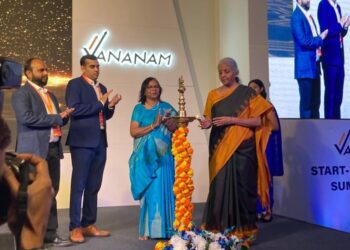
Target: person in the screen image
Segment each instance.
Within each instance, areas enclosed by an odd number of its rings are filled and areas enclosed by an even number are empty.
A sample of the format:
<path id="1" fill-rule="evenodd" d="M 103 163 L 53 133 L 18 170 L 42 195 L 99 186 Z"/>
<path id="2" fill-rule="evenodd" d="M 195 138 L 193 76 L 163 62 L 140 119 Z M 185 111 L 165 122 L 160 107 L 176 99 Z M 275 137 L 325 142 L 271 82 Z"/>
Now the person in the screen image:
<path id="1" fill-rule="evenodd" d="M 318 33 L 315 21 L 309 12 L 310 4 L 310 0 L 296 0 L 297 5 L 292 15 L 291 22 L 291 27 L 293 36 L 295 57 L 294 62 L 294 75 L 297 80 L 299 86 L 300 100 L 299 108 L 300 118 L 304 119 L 311 118 L 319 118 L 320 116 L 319 110 L 320 104 L 320 64 L 321 48 L 323 41 L 327 35 L 328 31 L 327 29 L 320 34 Z"/>
<path id="2" fill-rule="evenodd" d="M 323 0 L 319 3 L 318 10 L 318 19 L 321 31 L 328 30 L 328 34 L 323 43 L 322 48 L 322 64 L 325 87 L 324 100 L 324 106 L 325 118 L 330 119 L 341 119 L 341 106 L 343 98 L 344 76 L 345 78 L 344 67 L 344 38 L 347 33 L 350 22 L 350 18 L 347 16 L 342 17 L 341 9 L 336 0 Z"/>
<path id="3" fill-rule="evenodd" d="M 139 240 L 145 240 L 149 238 L 168 238 L 172 237 L 175 205 L 174 206 L 175 199 L 173 191 L 174 177 L 174 173 L 175 169 L 173 156 L 171 152 L 171 142 L 172 132 L 177 128 L 170 120 L 164 120 L 164 117 L 177 115 L 175 109 L 168 103 L 161 100 L 162 89 L 157 79 L 153 77 L 148 77 L 142 82 L 139 99 L 139 103 L 134 108 L 131 119 L 130 128 L 130 133 L 134 140 L 134 148 L 129 161 L 131 188 L 133 198 L 140 201 Z"/>
<path id="4" fill-rule="evenodd" d="M 260 200 L 258 203 L 257 209 L 258 219 L 264 222 L 270 222 L 272 219 L 272 213 L 274 201 L 273 196 L 273 176 L 283 176 L 283 158 L 282 149 L 281 128 L 276 109 L 274 107 L 273 112 L 268 114 L 268 118 L 272 125 L 272 131 L 270 135 L 266 149 L 266 156 L 270 174 L 271 178 L 269 196 L 270 194 L 270 204 L 266 207 L 262 207 Z M 248 86 L 254 89 L 258 95 L 261 95 L 265 100 L 267 97 L 264 84 L 260 79 L 254 79 L 249 82 Z"/>
<path id="5" fill-rule="evenodd" d="M 27 78 L 26 83 L 15 92 L 12 97 L 12 105 L 15 113 L 17 124 L 17 131 L 16 152 L 21 153 L 29 153 L 37 155 L 44 159 L 48 162 L 49 171 L 55 194 L 52 204 L 47 230 L 45 237 L 45 242 L 57 246 L 67 246 L 72 244 L 66 239 L 61 238 L 57 233 L 58 225 L 57 206 L 56 197 L 59 190 L 60 178 L 60 161 L 63 157 L 63 152 L 61 142 L 61 127 L 68 122 L 68 118 L 73 109 L 69 108 L 61 112 L 56 98 L 52 92 L 48 91 L 45 87 L 48 81 L 48 70 L 44 61 L 39 58 L 30 58 L 25 63 L 24 68 L 24 72 Z"/>
<path id="6" fill-rule="evenodd" d="M 115 107 L 121 99 L 121 94 L 116 94 L 109 100 L 108 98 L 112 90 L 107 91 L 106 87 L 97 81 L 100 71 L 100 66 L 97 58 L 93 55 L 85 55 L 80 60 L 82 75 L 69 81 L 66 90 L 66 103 L 68 107 L 74 108 L 74 112 L 71 115 L 71 123 L 67 139 L 67 143 L 70 147 L 73 168 L 72 172 L 70 202 L 70 222 L 69 226 L 70 234 L 70 241 L 77 243 L 81 243 L 85 241 L 85 236 L 105 237 L 110 235 L 109 231 L 99 229 L 95 224 L 97 219 L 97 196 L 102 183 L 103 174 L 106 161 L 107 136 L 106 129 L 106 121 L 113 116 Z M 81 210 L 82 196 L 84 198 L 81 217 Z"/>
<path id="7" fill-rule="evenodd" d="M 238 76 L 239 72 L 237 64 L 232 58 L 223 58 L 218 65 L 218 72 L 222 86 L 209 92 L 204 112 L 204 118 L 199 122 L 203 129 L 211 129 L 209 144 L 209 168 L 210 186 L 201 226 L 206 230 L 223 232 L 234 227 L 234 234 L 241 238 L 247 239 L 244 243 L 244 247 L 248 248 L 253 242 L 257 233 L 256 216 L 257 199 L 258 195 L 264 207 L 269 205 L 269 176 L 264 147 L 267 143 L 272 127 L 268 118 L 268 113 L 273 112 L 273 106 L 263 98 L 255 93 L 253 89 L 240 84 Z"/>

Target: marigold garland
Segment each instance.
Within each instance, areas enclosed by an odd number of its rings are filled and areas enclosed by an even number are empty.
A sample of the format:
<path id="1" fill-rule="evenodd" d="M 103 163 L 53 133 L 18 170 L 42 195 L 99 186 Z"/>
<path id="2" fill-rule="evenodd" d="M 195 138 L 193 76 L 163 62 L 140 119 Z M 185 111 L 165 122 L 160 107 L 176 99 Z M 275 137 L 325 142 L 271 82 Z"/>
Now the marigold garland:
<path id="1" fill-rule="evenodd" d="M 187 135 L 189 131 L 187 127 L 180 127 L 173 133 L 172 140 L 172 153 L 174 156 L 176 162 L 175 173 L 175 182 L 173 188 L 174 193 L 175 197 L 175 220 L 173 224 L 174 229 L 180 231 L 186 231 L 190 230 L 193 226 L 192 221 L 192 214 L 193 208 L 192 199 L 192 195 L 194 188 L 192 177 L 193 176 L 193 172 L 191 168 L 191 162 L 193 151 L 192 147 L 187 139 Z"/>
<path id="2" fill-rule="evenodd" d="M 194 190 L 193 180 L 192 179 L 193 175 L 193 171 L 191 168 L 191 162 L 193 153 L 193 149 L 187 139 L 187 136 L 190 130 L 186 127 L 180 127 L 173 133 L 172 140 L 172 153 L 176 162 L 175 173 L 175 180 L 173 190 L 175 197 L 175 219 L 173 225 L 174 230 L 181 231 L 187 231 L 191 230 L 193 226 L 192 219 L 193 204 L 192 203 L 192 194 Z M 167 242 L 158 242 L 155 247 L 155 250 L 159 250 L 163 249 L 167 246 Z"/>
<path id="3" fill-rule="evenodd" d="M 236 250 L 241 249 L 242 244 L 244 244 L 244 240 L 238 238 L 232 234 L 233 227 L 225 231 L 225 234 L 218 233 L 214 233 L 204 230 L 199 229 L 193 226 L 192 219 L 193 204 L 192 203 L 192 194 L 194 190 L 193 179 L 192 181 L 193 172 L 191 168 L 191 162 L 193 150 L 187 139 L 187 135 L 189 131 L 187 127 L 180 127 L 173 133 L 172 142 L 172 153 L 174 156 L 176 162 L 175 173 L 175 180 L 173 188 L 175 198 L 175 219 L 173 226 L 175 232 L 169 241 L 164 242 L 160 241 L 155 245 L 155 250 L 192 249 L 204 250 L 205 249 L 225 249 Z"/>

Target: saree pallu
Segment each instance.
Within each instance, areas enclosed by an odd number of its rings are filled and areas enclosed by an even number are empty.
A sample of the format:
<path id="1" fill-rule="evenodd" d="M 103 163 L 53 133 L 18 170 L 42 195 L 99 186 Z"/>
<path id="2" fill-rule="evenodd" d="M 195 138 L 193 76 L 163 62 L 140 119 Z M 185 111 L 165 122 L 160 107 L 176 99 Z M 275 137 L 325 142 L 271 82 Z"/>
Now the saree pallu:
<path id="1" fill-rule="evenodd" d="M 144 136 L 134 140 L 134 149 L 129 161 L 131 188 L 132 193 L 135 200 L 140 200 L 139 236 L 146 236 L 152 238 L 170 238 L 173 233 L 172 229 L 174 220 L 175 198 L 172 190 L 174 181 L 174 160 L 171 151 L 171 134 L 164 125 L 160 126 Z M 159 111 L 162 115 L 171 108 L 164 103 L 160 103 L 159 107 L 152 110 L 148 110 L 140 106 L 135 107 L 133 117 L 131 120 L 138 121 L 141 127 L 149 126 L 154 120 Z"/>
<path id="2" fill-rule="evenodd" d="M 256 207 L 258 194 L 266 205 L 269 199 L 268 193 L 269 179 L 269 174 L 265 154 L 265 150 L 269 134 L 271 130 L 271 126 L 266 118 L 266 114 L 272 110 L 272 106 L 265 100 L 261 97 L 256 95 L 254 91 L 248 87 L 240 85 L 235 90 L 220 95 L 214 91 L 210 92 L 208 98 L 204 115 L 211 118 L 223 116 L 232 116 L 242 118 L 246 118 L 261 117 L 262 125 L 254 130 L 249 128 L 235 125 L 230 126 L 212 127 L 209 145 L 209 167 L 210 187 L 203 217 L 203 226 L 206 230 L 223 232 L 235 228 L 236 232 L 243 232 L 243 237 L 249 237 L 249 232 L 256 232 Z"/>
<path id="3" fill-rule="evenodd" d="M 269 170 L 271 178 L 270 188 L 269 189 L 270 203 L 268 208 L 263 208 L 260 201 L 258 201 L 257 210 L 258 214 L 265 212 L 272 212 L 274 201 L 273 194 L 274 196 L 273 183 L 273 176 L 283 176 L 284 172 L 283 163 L 282 138 L 280 121 L 278 115 L 275 109 L 274 110 L 279 126 L 279 130 L 271 132 L 266 149 L 266 156 Z"/>

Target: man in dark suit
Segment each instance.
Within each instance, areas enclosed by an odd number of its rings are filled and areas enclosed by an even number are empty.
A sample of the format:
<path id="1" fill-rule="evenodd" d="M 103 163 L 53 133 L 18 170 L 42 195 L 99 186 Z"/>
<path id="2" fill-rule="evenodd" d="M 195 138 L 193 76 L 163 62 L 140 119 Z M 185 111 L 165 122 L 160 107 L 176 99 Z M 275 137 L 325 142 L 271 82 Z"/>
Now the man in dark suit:
<path id="1" fill-rule="evenodd" d="M 95 225 L 97 217 L 97 195 L 101 185 L 106 159 L 106 149 L 107 145 L 106 130 L 106 121 L 113 116 L 115 107 L 121 99 L 121 96 L 117 93 L 109 102 L 108 97 L 113 90 L 107 91 L 106 87 L 97 81 L 99 74 L 99 64 L 97 58 L 92 55 L 86 55 L 81 58 L 80 62 L 82 73 L 80 77 L 70 80 L 67 86 L 66 93 L 66 102 L 68 107 L 74 108 L 71 119 L 70 129 L 68 134 L 67 143 L 70 147 L 73 169 L 71 183 L 70 210 L 70 241 L 77 243 L 81 243 L 85 241 L 84 236 L 98 236 L 102 237 L 109 236 L 110 232 L 98 229 Z M 84 194 L 84 199 L 81 217 L 81 201 Z"/>
<path id="2" fill-rule="evenodd" d="M 12 97 L 12 105 L 15 112 L 17 123 L 17 131 L 16 152 L 21 153 L 29 153 L 37 155 L 45 159 L 48 163 L 49 172 L 55 193 L 55 197 L 59 191 L 60 175 L 60 161 L 63 157 L 61 141 L 61 128 L 68 120 L 68 118 L 73 109 L 67 109 L 61 113 L 56 97 L 49 91 L 45 87 L 48 80 L 48 73 L 46 64 L 39 58 L 31 58 L 26 61 L 24 67 L 24 72 L 27 78 L 27 82 L 14 93 Z M 44 242 L 58 246 L 65 246 L 72 244 L 68 241 L 58 236 L 57 231 L 58 226 L 56 198 L 54 198 L 52 203 L 47 230 L 45 237 Z"/>
<path id="3" fill-rule="evenodd" d="M 343 97 L 344 75 L 345 77 L 344 68 L 344 49 L 343 38 L 347 33 L 348 28 L 350 24 L 350 19 L 347 17 L 342 17 L 340 6 L 337 4 L 336 0 L 323 0 L 319 3 L 318 10 L 318 19 L 321 31 L 325 30 L 329 31 L 327 38 L 324 41 L 322 48 L 322 64 L 325 86 L 324 106 L 325 114 L 325 118 L 330 119 L 341 119 L 341 106 Z"/>
<path id="4" fill-rule="evenodd" d="M 323 40 L 327 35 L 327 30 L 318 35 L 317 29 L 314 20 L 308 11 L 310 7 L 310 0 L 297 0 L 297 5 L 292 15 L 291 26 L 293 35 L 295 56 L 294 67 L 295 70 L 294 74 L 299 86 L 300 100 L 299 111 L 300 109 L 300 118 L 304 119 L 311 118 L 319 118 L 320 94 L 320 70 L 319 49 L 323 42 Z"/>

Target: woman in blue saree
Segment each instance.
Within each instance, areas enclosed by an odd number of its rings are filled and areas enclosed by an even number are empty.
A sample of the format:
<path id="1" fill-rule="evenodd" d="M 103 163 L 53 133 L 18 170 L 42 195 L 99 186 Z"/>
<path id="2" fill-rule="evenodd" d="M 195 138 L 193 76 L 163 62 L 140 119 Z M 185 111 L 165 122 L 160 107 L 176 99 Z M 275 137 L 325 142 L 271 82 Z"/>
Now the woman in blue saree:
<path id="1" fill-rule="evenodd" d="M 176 128 L 169 122 L 163 122 L 165 116 L 172 116 L 176 114 L 175 109 L 168 103 L 160 100 L 162 90 L 158 80 L 152 77 L 148 77 L 143 82 L 141 88 L 139 102 L 134 108 L 131 119 L 130 129 L 130 133 L 134 140 L 134 148 L 129 161 L 131 188 L 133 198 L 140 201 L 139 239 L 144 240 L 151 238 L 170 238 L 172 234 L 174 216 L 175 200 L 173 192 L 174 174 L 174 160 L 171 151 L 171 140 L 172 132 Z"/>

